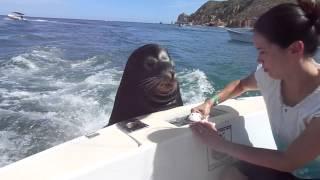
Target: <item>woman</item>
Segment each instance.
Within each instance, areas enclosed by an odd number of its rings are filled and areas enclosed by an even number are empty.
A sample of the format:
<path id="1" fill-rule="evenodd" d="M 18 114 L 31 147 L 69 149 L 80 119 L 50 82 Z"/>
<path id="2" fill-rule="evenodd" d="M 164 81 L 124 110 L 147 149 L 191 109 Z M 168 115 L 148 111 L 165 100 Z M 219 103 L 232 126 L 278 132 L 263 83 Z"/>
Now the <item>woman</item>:
<path id="1" fill-rule="evenodd" d="M 265 101 L 272 130 L 278 150 L 273 150 L 244 146 L 227 141 L 220 137 L 213 123 L 202 121 L 193 124 L 189 126 L 197 137 L 214 150 L 225 153 L 242 161 L 236 166 L 228 170 L 229 177 L 225 175 L 225 179 L 277 179 L 320 178 L 320 145 L 319 141 L 320 135 L 320 68 L 313 58 L 318 46 L 320 29 L 320 11 L 316 1 L 298 1 L 298 4 L 281 4 L 264 13 L 256 22 L 254 28 L 254 44 L 258 51 L 258 62 L 262 67 L 244 79 L 235 81 L 226 86 L 222 91 L 212 98 L 207 100 L 199 106 L 192 109 L 191 112 L 201 112 L 205 117 L 209 114 L 211 107 L 231 97 L 237 96 L 249 90 L 260 90 Z"/>

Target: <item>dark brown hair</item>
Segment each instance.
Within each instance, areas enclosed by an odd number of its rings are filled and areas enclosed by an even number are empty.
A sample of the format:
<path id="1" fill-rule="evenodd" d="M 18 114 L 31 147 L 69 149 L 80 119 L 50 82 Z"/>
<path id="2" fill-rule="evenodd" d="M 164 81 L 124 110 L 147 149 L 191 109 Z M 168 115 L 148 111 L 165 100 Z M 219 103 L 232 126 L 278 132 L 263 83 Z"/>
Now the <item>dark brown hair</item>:
<path id="1" fill-rule="evenodd" d="M 304 46 L 305 48 L 304 52 L 305 56 L 312 56 L 316 53 L 319 42 L 320 26 L 320 7 L 318 3 L 314 0 L 298 0 L 298 4 L 288 3 L 281 4 L 274 7 L 259 17 L 254 26 L 254 31 L 259 33 L 271 42 L 276 44 L 283 48 L 286 48 L 294 42 L 300 40 L 304 42 Z"/>

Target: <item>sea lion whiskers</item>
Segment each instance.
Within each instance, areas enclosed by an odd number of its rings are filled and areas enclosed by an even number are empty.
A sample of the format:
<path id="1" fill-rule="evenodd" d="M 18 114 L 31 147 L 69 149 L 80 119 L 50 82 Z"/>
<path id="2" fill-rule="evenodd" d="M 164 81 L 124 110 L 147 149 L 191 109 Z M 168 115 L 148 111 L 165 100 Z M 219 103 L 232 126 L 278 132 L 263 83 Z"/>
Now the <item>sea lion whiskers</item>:
<path id="1" fill-rule="evenodd" d="M 141 85 L 144 91 L 147 92 L 154 88 L 155 87 L 157 87 L 161 82 L 161 78 L 159 77 L 155 77 L 151 79 L 150 77 L 150 80 L 144 83 L 141 83 Z"/>
<path id="2" fill-rule="evenodd" d="M 140 81 L 138 86 L 144 86 L 146 84 L 150 83 L 156 79 L 160 78 L 157 76 L 154 77 L 150 77 L 145 79 L 141 81 Z"/>
<path id="3" fill-rule="evenodd" d="M 154 83 L 156 81 L 161 81 L 161 76 L 153 76 L 155 77 L 150 77 L 144 80 L 139 83 L 139 86 L 145 86 L 151 83 Z"/>

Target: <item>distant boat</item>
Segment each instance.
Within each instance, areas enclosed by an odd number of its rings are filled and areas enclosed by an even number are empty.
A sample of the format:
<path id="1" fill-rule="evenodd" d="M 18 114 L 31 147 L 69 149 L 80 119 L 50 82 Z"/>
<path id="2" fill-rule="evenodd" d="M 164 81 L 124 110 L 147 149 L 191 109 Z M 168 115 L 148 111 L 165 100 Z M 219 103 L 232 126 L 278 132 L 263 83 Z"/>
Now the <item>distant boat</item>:
<path id="1" fill-rule="evenodd" d="M 228 32 L 230 36 L 231 40 L 243 42 L 250 43 L 254 42 L 253 41 L 253 32 L 251 28 L 236 28 L 232 29 L 226 28 L 226 29 Z"/>
<path id="2" fill-rule="evenodd" d="M 7 15 L 8 17 L 9 18 L 13 20 L 26 20 L 24 18 L 24 14 L 19 12 L 12 12 Z"/>

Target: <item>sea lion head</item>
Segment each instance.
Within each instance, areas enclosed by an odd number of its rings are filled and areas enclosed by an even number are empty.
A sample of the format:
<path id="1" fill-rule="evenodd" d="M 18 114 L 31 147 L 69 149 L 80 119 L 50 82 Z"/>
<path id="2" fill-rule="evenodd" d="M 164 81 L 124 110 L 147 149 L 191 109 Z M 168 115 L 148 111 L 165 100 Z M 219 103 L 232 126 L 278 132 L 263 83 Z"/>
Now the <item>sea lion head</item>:
<path id="1" fill-rule="evenodd" d="M 148 100 L 157 103 L 164 104 L 168 103 L 176 98 L 176 93 L 178 88 L 178 84 L 175 73 L 175 66 L 167 51 L 163 48 L 156 44 L 147 44 L 135 50 L 130 56 L 125 71 L 128 71 L 128 74 L 131 74 L 131 81 L 136 84 L 136 85 L 139 90 L 144 92 L 144 94 Z"/>
<path id="2" fill-rule="evenodd" d="M 108 125 L 110 125 L 136 117 L 143 115 L 165 110 L 180 106 L 183 106 L 183 104 L 178 83 L 175 74 L 175 66 L 167 51 L 163 48 L 156 44 L 147 44 L 137 49 L 130 55 L 124 70 L 116 96 L 113 108 Z"/>

